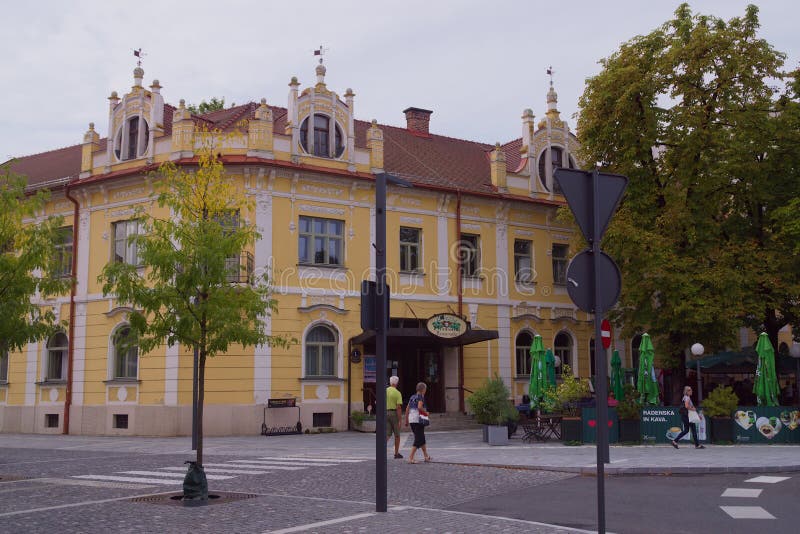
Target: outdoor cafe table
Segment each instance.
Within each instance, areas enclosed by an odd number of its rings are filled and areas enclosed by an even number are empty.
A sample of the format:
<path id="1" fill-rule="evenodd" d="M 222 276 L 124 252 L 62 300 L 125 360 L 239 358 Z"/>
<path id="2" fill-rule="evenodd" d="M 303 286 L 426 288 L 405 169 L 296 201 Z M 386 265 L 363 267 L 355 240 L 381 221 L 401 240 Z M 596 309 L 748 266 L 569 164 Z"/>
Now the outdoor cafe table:
<path id="1" fill-rule="evenodd" d="M 562 416 L 553 414 L 551 415 L 543 414 L 545 415 L 535 415 L 527 421 L 522 423 L 523 433 L 523 441 L 530 441 L 535 440 L 542 441 L 546 441 L 552 438 L 559 440 L 561 439 L 561 422 Z"/>

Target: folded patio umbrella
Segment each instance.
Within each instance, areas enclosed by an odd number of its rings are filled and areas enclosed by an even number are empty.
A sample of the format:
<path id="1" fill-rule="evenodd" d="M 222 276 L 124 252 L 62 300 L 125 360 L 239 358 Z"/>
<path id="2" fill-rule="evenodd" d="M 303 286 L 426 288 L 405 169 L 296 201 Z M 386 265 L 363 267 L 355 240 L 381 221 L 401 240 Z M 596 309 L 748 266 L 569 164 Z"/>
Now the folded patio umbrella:
<path id="1" fill-rule="evenodd" d="M 533 409 L 539 406 L 542 398 L 546 378 L 545 371 L 545 351 L 541 335 L 535 335 L 530 349 L 531 363 L 530 381 L 528 393 L 530 400 L 530 406 Z"/>
<path id="2" fill-rule="evenodd" d="M 624 393 L 622 373 L 621 370 L 621 361 L 618 350 L 614 350 L 611 361 L 612 372 L 611 373 L 611 388 L 615 399 L 619 401 L 623 400 Z"/>
<path id="3" fill-rule="evenodd" d="M 654 364 L 654 349 L 649 334 L 645 333 L 642 337 L 641 343 L 639 348 L 640 356 L 640 362 L 639 371 L 637 379 L 637 390 L 640 395 L 640 402 L 644 405 L 654 405 L 658 404 L 658 383 L 655 375 Z"/>
<path id="4" fill-rule="evenodd" d="M 775 356 L 773 347 L 766 333 L 760 333 L 756 349 L 758 356 L 758 362 L 753 392 L 757 397 L 758 406 L 777 406 L 779 390 L 775 369 Z"/>

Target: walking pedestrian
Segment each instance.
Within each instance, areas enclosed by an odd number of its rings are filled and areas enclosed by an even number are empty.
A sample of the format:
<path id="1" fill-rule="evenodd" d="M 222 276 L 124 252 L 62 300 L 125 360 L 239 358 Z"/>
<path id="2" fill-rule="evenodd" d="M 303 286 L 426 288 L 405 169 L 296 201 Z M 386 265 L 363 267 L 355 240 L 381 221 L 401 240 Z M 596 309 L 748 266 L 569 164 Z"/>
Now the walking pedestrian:
<path id="1" fill-rule="evenodd" d="M 406 425 L 410 424 L 412 430 L 414 435 L 414 440 L 409 459 L 409 463 L 416 463 L 414 458 L 417 450 L 421 449 L 424 455 L 424 462 L 430 462 L 432 459 L 427 450 L 424 429 L 425 426 L 424 421 L 429 415 L 425 403 L 425 394 L 428 386 L 423 382 L 419 382 L 416 387 L 416 393 L 410 398 L 406 413 Z"/>
<path id="2" fill-rule="evenodd" d="M 691 399 L 692 389 L 690 386 L 685 386 L 679 412 L 681 416 L 683 426 L 683 430 L 671 443 L 674 448 L 679 449 L 677 442 L 691 430 L 691 436 L 696 449 L 705 449 L 703 445 L 699 444 L 696 423 L 700 421 L 700 417 Z M 692 413 L 691 418 L 689 413 Z"/>
<path id="3" fill-rule="evenodd" d="M 394 459 L 400 459 L 404 457 L 399 453 L 400 442 L 400 426 L 402 419 L 402 410 L 403 402 L 401 393 L 397 388 L 399 381 L 398 376 L 391 376 L 389 380 L 390 384 L 386 391 L 387 421 L 387 443 L 394 433 Z"/>

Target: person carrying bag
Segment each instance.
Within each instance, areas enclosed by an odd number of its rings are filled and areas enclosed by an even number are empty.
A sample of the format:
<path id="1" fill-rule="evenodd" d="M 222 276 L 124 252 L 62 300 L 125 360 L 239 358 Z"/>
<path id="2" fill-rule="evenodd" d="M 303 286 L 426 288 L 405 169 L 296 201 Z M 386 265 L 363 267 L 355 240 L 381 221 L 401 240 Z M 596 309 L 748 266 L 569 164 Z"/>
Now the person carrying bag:
<path id="1" fill-rule="evenodd" d="M 429 414 L 426 408 L 424 396 L 428 386 L 423 382 L 417 383 L 416 394 L 411 396 L 406 412 L 406 424 L 409 424 L 414 434 L 414 440 L 409 459 L 409 463 L 416 463 L 414 457 L 418 448 L 423 451 L 425 462 L 430 462 L 432 458 L 428 455 L 424 431 L 425 426 L 430 425 Z"/>

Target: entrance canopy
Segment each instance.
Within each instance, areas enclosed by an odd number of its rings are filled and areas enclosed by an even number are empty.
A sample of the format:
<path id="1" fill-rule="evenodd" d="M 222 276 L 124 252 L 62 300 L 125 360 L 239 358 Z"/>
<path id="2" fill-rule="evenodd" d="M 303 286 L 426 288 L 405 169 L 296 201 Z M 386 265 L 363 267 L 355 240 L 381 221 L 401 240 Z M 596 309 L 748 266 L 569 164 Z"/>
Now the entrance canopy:
<path id="1" fill-rule="evenodd" d="M 716 374 L 740 373 L 747 374 L 754 374 L 756 370 L 758 359 L 758 355 L 754 349 L 749 346 L 738 351 L 723 351 L 700 358 L 700 365 L 701 373 Z M 780 354 L 776 354 L 776 369 L 782 373 L 794 373 L 795 365 L 793 358 Z M 697 359 L 686 359 L 686 368 L 690 370 L 697 370 Z"/>
<path id="2" fill-rule="evenodd" d="M 387 334 L 387 340 L 389 344 L 396 343 L 423 345 L 437 344 L 441 346 L 463 346 L 499 338 L 497 330 L 468 329 L 466 333 L 456 338 L 443 338 L 435 336 L 428 331 L 424 321 L 413 319 L 392 319 Z M 376 335 L 375 331 L 369 329 L 351 339 L 353 344 L 369 345 L 374 344 Z"/>

